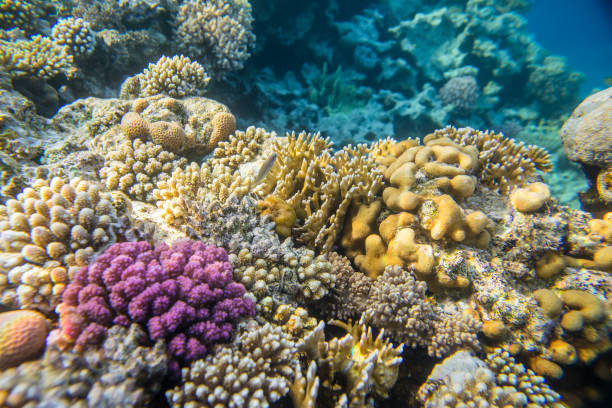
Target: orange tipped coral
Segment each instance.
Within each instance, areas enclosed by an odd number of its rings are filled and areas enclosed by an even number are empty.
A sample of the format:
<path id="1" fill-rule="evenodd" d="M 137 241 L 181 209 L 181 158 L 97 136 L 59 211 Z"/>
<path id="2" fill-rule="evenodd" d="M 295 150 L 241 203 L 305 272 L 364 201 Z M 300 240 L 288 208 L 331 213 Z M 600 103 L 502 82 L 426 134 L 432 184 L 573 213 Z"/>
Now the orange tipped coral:
<path id="1" fill-rule="evenodd" d="M 25 310 L 0 313 L 0 369 L 5 369 L 37 357 L 43 351 L 48 330 L 47 320 L 40 312 Z"/>

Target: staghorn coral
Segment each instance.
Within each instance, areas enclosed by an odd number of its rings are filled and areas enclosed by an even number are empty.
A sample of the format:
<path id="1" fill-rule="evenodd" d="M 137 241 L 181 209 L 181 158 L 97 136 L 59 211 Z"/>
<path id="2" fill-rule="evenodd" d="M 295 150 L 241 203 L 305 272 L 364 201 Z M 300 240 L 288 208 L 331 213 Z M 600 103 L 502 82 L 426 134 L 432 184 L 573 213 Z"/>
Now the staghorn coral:
<path id="1" fill-rule="evenodd" d="M 89 23 L 81 18 L 68 17 L 60 19 L 53 27 L 51 33 L 51 37 L 55 43 L 61 46 L 68 47 L 70 53 L 76 58 L 86 57 L 92 54 L 96 46 L 96 42 L 94 34 Z"/>
<path id="2" fill-rule="evenodd" d="M 180 8 L 176 20 L 176 29 L 175 34 L 180 51 L 195 58 L 203 64 L 207 71 L 212 73 L 215 78 L 221 79 L 229 72 L 241 69 L 250 55 L 249 50 L 254 46 L 255 36 L 251 30 L 252 20 L 250 3 L 246 0 L 187 0 Z"/>
<path id="3" fill-rule="evenodd" d="M 0 405 L 9 408 L 32 406 L 51 406 L 60 408 L 98 406 L 140 407 L 149 405 L 162 386 L 162 380 L 166 374 L 168 361 L 163 341 L 158 341 L 153 345 L 148 344 L 146 334 L 138 325 L 134 324 L 127 328 L 114 326 L 109 330 L 109 334 L 101 348 L 87 351 L 83 354 L 61 352 L 56 345 L 49 345 L 42 359 L 22 364 L 17 367 L 3 371 L 0 375 Z"/>
<path id="4" fill-rule="evenodd" d="M 160 145 L 138 139 L 124 142 L 115 148 L 106 152 L 104 165 L 100 172 L 100 177 L 109 190 L 119 190 L 138 200 L 150 202 L 154 202 L 155 198 L 153 192 L 157 184 L 162 180 L 169 179 L 174 169 L 183 165 L 188 161 L 184 158 L 180 157 L 171 152 L 167 151 Z"/>
<path id="5" fill-rule="evenodd" d="M 76 273 L 63 295 L 63 303 L 57 308 L 60 314 L 61 340 L 69 346 L 74 344 L 78 350 L 100 343 L 106 335 L 109 326 L 116 324 L 127 326 L 133 322 L 145 325 L 150 339 L 154 341 L 167 339 L 173 366 L 181 361 L 189 363 L 205 356 L 212 345 L 229 339 L 235 322 L 242 317 L 255 314 L 253 300 L 243 297 L 245 291 L 242 285 L 233 281 L 231 266 L 223 249 L 198 242 L 185 240 L 175 242 L 171 247 L 161 243 L 154 248 L 146 242 L 132 242 L 115 244 L 98 257 L 94 263 Z"/>
<path id="6" fill-rule="evenodd" d="M 0 40 L 0 64 L 12 79 L 25 76 L 33 76 L 44 79 L 49 79 L 63 74 L 68 77 L 74 76 L 76 69 L 73 65 L 73 58 L 66 47 L 59 45 L 49 38 L 40 35 L 36 35 L 27 40 L 8 41 Z"/>
<path id="7" fill-rule="evenodd" d="M 2 239 L 2 246 L 0 254 L 0 287 L 2 291 L 1 304 L 9 308 L 33 308 L 48 314 L 56 306 L 67 283 L 75 268 L 86 264 L 95 251 L 114 242 L 116 228 L 120 226 L 119 218 L 123 215 L 115 209 L 116 200 L 112 195 L 104 191 L 100 185 L 76 178 L 68 183 L 57 177 L 49 181 L 38 179 L 30 187 L 26 188 L 14 199 L 8 200 L 5 205 L 0 206 L 0 228 Z"/>
<path id="8" fill-rule="evenodd" d="M 8 368 L 38 357 L 44 349 L 45 344 L 45 340 L 48 334 L 49 326 L 44 316 L 38 312 L 27 310 L 19 310 L 0 313 L 0 369 L 4 370 Z"/>
<path id="9" fill-rule="evenodd" d="M 375 164 L 367 158 L 368 148 L 363 145 L 346 147 L 332 155 L 330 141 L 317 134 L 313 135 L 303 132 L 297 135 L 295 133 L 287 134 L 287 143 L 276 141 L 273 147 L 276 157 L 276 161 L 263 183 L 255 189 L 255 193 L 262 198 L 272 195 L 292 206 L 299 220 L 294 232 L 299 241 L 326 251 L 330 250 L 343 226 L 345 216 L 352 202 L 361 200 L 367 203 L 371 202 L 382 186 L 382 174 Z"/>
<path id="10" fill-rule="evenodd" d="M 269 324 L 259 325 L 254 321 L 250 321 L 245 330 L 232 346 L 223 346 L 216 349 L 215 353 L 193 363 L 182 371 L 183 384 L 167 391 L 166 395 L 171 407 L 195 406 L 212 407 L 221 406 L 242 407 L 267 406 L 277 401 L 289 392 L 289 387 L 294 376 L 295 362 L 298 353 L 294 341 L 280 327 Z"/>
<path id="11" fill-rule="evenodd" d="M 479 151 L 478 157 L 480 164 L 477 174 L 480 183 L 490 188 L 499 190 L 502 194 L 506 194 L 515 186 L 522 186 L 537 170 L 550 171 L 552 167 L 548 153 L 543 149 L 533 145 L 525 146 L 522 142 L 516 143 L 512 140 L 491 131 L 478 131 L 471 128 L 456 128 L 449 126 L 428 135 L 424 139 L 425 144 L 428 140 L 446 137 L 464 146 L 472 145 L 477 147 Z"/>
<path id="12" fill-rule="evenodd" d="M 176 56 L 170 57 L 162 56 L 155 64 L 151 63 L 148 66 L 138 77 L 140 84 L 140 91 L 138 96 L 147 96 L 165 93 L 172 97 L 178 98 L 191 95 L 198 95 L 202 93 L 208 84 L 210 78 L 203 67 L 197 62 L 193 62 L 187 57 L 183 55 Z"/>
<path id="13" fill-rule="evenodd" d="M 386 398 L 397 379 L 399 366 L 402 361 L 401 354 L 403 350 L 403 343 L 396 347 L 387 339 L 384 339 L 382 330 L 375 339 L 371 328 L 366 325 L 366 320 L 363 316 L 358 324 L 333 321 L 329 324 L 335 325 L 347 331 L 345 336 L 325 341 L 324 326 L 323 321 L 297 344 L 300 351 L 305 352 L 309 358 L 316 362 L 319 375 L 320 387 L 326 390 L 335 401 L 342 406 L 341 400 L 350 407 L 357 407 L 372 403 L 373 398 Z M 305 399 L 300 406 L 309 406 L 316 403 L 307 399 L 314 397 L 315 392 L 305 395 L 302 389 L 300 393 L 296 387 L 305 388 L 297 382 L 294 386 L 294 393 L 293 398 Z M 336 387 L 341 382 L 346 383 L 346 387 Z"/>

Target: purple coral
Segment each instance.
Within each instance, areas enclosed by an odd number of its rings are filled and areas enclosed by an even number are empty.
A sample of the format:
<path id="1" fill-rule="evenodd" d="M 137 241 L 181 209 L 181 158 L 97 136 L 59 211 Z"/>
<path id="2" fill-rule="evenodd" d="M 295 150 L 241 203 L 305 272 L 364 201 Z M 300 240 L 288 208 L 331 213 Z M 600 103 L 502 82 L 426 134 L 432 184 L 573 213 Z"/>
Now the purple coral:
<path id="1" fill-rule="evenodd" d="M 233 272 L 224 249 L 188 240 L 180 240 L 169 247 L 164 243 L 153 248 L 146 242 L 131 242 L 114 244 L 98 257 L 93 264 L 78 271 L 64 292 L 63 303 L 60 308 L 60 322 L 64 338 L 71 340 L 80 348 L 99 343 L 105 338 L 107 329 L 116 324 L 126 327 L 133 321 L 146 327 L 151 341 L 165 339 L 168 343 L 169 350 L 176 360 L 189 363 L 205 356 L 211 345 L 229 340 L 234 323 L 241 317 L 255 314 L 255 306 L 251 299 L 243 297 L 245 290 L 242 285 L 233 281 Z"/>

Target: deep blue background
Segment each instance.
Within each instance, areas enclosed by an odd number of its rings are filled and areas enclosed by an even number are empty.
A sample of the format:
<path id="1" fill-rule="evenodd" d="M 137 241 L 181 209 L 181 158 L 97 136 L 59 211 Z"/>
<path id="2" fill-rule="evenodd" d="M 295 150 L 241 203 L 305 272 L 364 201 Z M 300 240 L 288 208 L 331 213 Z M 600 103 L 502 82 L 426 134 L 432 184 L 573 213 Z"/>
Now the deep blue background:
<path id="1" fill-rule="evenodd" d="M 535 34 L 536 41 L 553 54 L 558 54 L 567 57 L 570 66 L 586 75 L 586 79 L 581 91 L 581 96 L 586 96 L 594 88 L 607 88 L 603 80 L 607 77 L 612 77 L 612 0 L 535 0 L 532 8 L 528 15 L 529 31 Z"/>

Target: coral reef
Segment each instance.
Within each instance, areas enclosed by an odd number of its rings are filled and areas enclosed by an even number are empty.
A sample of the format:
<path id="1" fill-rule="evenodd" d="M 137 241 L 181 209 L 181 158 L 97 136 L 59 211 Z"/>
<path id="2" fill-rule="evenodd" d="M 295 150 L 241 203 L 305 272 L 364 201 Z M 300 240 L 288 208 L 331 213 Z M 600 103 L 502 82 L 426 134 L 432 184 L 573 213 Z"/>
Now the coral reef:
<path id="1" fill-rule="evenodd" d="M 179 9 L 176 22 L 177 27 L 175 33 L 180 51 L 195 58 L 203 63 L 204 67 L 216 78 L 222 78 L 229 72 L 241 69 L 245 60 L 249 58 L 251 49 L 255 40 L 255 36 L 251 30 L 252 20 L 250 3 L 246 0 L 212 0 L 208 1 L 194 0 L 188 0 Z"/>
<path id="2" fill-rule="evenodd" d="M 80 58 L 88 56 L 93 53 L 96 43 L 94 34 L 89 23 L 81 18 L 68 17 L 60 19 L 53 27 L 51 33 L 51 37 L 56 44 L 69 48 L 71 54 L 76 58 Z"/>
<path id="3" fill-rule="evenodd" d="M 243 297 L 245 287 L 233 281 L 231 266 L 223 249 L 186 240 L 176 242 L 171 247 L 161 244 L 153 248 L 147 242 L 121 243 L 113 245 L 97 258 L 94 263 L 76 273 L 63 295 L 63 303 L 57 308 L 60 314 L 61 340 L 69 344 L 73 343 L 80 349 L 102 342 L 112 324 L 127 326 L 133 321 L 146 326 L 149 338 L 154 341 L 167 340 L 170 353 L 174 360 L 189 363 L 205 356 L 212 344 L 229 340 L 233 325 L 240 317 L 255 314 L 253 300 Z"/>
<path id="4" fill-rule="evenodd" d="M 48 314 L 57 305 L 70 277 L 78 267 L 86 265 L 93 253 L 115 241 L 115 231 L 120 225 L 119 217 L 125 213 L 114 208 L 117 201 L 111 194 L 104 192 L 100 185 L 79 179 L 73 179 L 68 182 L 56 177 L 49 181 L 38 179 L 14 198 L 7 201 L 5 205 L 0 206 L 0 227 L 2 239 L 0 274 L 1 302 L 5 308 L 33 308 Z"/>
<path id="5" fill-rule="evenodd" d="M 121 93 L 123 98 L 132 97 L 130 98 L 162 94 L 166 94 L 172 97 L 177 98 L 194 95 L 199 95 L 203 93 L 209 82 L 210 78 L 203 67 L 198 62 L 192 61 L 189 57 L 182 55 L 176 55 L 172 57 L 163 56 L 155 63 L 150 63 L 142 73 L 130 78 L 124 82 Z"/>
<path id="6" fill-rule="evenodd" d="M 113 326 L 101 348 L 87 351 L 83 354 L 61 352 L 54 344 L 49 346 L 41 360 L 25 363 L 0 373 L 0 404 L 10 408 L 39 405 L 51 405 L 57 407 L 118 406 L 131 407 L 148 406 L 162 387 L 162 380 L 166 374 L 168 362 L 163 341 L 158 341 L 153 345 L 147 345 L 146 334 L 138 325 L 133 324 L 128 328 Z"/>
<path id="7" fill-rule="evenodd" d="M 44 79 L 49 79 L 60 75 L 64 75 L 71 78 L 75 73 L 75 69 L 72 55 L 68 53 L 67 48 L 54 42 L 51 38 L 37 35 L 27 40 L 8 41 L 0 40 L 0 64 L 9 75 L 14 78 L 31 75 L 32 76 Z"/>
<path id="8" fill-rule="evenodd" d="M 268 323 L 262 326 L 251 320 L 246 329 L 232 346 L 224 346 L 216 348 L 215 353 L 193 363 L 182 371 L 183 384 L 167 392 L 168 401 L 172 407 L 178 407 L 195 405 L 208 407 L 219 406 L 245 407 L 250 406 L 266 406 L 277 401 L 288 393 L 294 374 L 297 355 L 297 348 L 291 337 L 283 332 L 281 328 Z"/>

